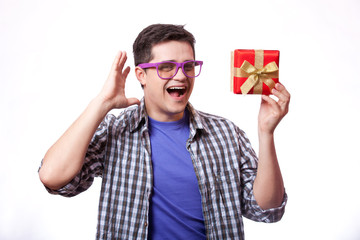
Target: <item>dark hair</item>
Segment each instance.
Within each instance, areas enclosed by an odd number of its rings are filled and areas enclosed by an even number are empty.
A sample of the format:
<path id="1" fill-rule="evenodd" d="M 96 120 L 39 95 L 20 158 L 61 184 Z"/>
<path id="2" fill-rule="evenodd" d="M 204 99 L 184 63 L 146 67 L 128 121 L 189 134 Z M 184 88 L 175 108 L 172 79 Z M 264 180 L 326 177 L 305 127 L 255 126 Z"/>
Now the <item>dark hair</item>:
<path id="1" fill-rule="evenodd" d="M 183 25 L 163 24 L 154 24 L 147 27 L 141 31 L 135 40 L 133 46 L 133 50 L 135 66 L 141 63 L 145 63 L 150 62 L 153 57 L 152 54 L 152 47 L 157 44 L 160 43 L 173 40 L 177 41 L 181 41 L 188 42 L 191 46 L 193 50 L 194 56 L 195 58 L 195 48 L 194 50 L 195 39 L 193 35 L 189 32 L 185 30 Z"/>

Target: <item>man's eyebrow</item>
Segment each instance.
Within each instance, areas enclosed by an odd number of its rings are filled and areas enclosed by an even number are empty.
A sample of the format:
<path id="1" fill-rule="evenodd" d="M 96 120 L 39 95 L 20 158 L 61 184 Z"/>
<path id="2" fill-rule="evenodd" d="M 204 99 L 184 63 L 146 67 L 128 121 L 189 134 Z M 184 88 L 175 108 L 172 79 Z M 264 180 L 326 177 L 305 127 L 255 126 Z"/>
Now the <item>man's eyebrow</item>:
<path id="1" fill-rule="evenodd" d="M 171 60 L 164 60 L 160 62 L 175 62 L 179 63 L 179 62 L 173 59 Z M 196 61 L 192 59 L 187 60 L 183 61 L 183 62 L 190 61 Z"/>

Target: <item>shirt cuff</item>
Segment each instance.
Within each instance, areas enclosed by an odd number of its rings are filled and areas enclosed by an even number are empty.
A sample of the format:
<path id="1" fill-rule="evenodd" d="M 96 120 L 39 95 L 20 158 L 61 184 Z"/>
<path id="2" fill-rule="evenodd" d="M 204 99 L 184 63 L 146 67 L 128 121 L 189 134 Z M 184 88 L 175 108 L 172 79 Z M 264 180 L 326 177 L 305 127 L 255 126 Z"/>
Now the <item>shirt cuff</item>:
<path id="1" fill-rule="evenodd" d="M 48 187 L 44 185 L 45 189 L 51 194 L 57 195 L 61 195 L 67 197 L 71 197 L 77 195 L 77 193 L 74 193 L 76 189 L 76 187 L 74 183 L 77 182 L 76 177 L 77 179 L 77 175 L 73 180 L 66 185 L 59 189 L 55 190 Z M 43 160 L 42 160 L 38 169 L 38 173 L 39 172 L 43 164 Z"/>
<path id="2" fill-rule="evenodd" d="M 268 209 L 264 210 L 259 206 L 255 199 L 254 194 L 252 194 L 252 199 L 251 199 L 253 211 L 253 217 L 250 217 L 250 219 L 261 222 L 270 223 L 276 222 L 280 221 L 283 216 L 285 211 L 285 207 L 287 203 L 287 199 L 288 199 L 286 192 L 284 192 L 284 195 L 283 200 L 280 206 L 278 207 Z"/>

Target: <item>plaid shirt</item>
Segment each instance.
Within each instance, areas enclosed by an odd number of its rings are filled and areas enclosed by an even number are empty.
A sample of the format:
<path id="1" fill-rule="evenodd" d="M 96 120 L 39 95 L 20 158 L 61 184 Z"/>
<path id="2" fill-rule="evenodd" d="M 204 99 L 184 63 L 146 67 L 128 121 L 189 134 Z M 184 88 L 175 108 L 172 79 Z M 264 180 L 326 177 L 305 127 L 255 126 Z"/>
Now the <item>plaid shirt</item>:
<path id="1" fill-rule="evenodd" d="M 109 114 L 100 125 L 89 146 L 84 165 L 80 173 L 66 186 L 56 191 L 48 189 L 51 193 L 70 197 L 78 194 L 90 187 L 95 176 L 102 176 L 102 185 L 99 205 L 98 222 L 96 239 L 147 239 L 148 234 L 149 206 L 149 201 L 151 197 L 153 177 L 152 170 L 150 141 L 148 129 L 148 117 L 145 110 L 144 99 L 139 106 L 133 106 L 126 109 L 117 117 Z M 255 221 L 272 222 L 280 220 L 284 212 L 287 197 L 285 194 L 283 204 L 278 208 L 263 210 L 256 203 L 252 189 L 257 170 L 257 158 L 244 132 L 231 122 L 223 118 L 197 111 L 188 103 L 188 108 L 190 115 L 190 135 L 186 145 L 191 157 L 197 178 L 202 200 L 202 206 L 207 239 L 244 239 L 242 216 L 246 217 Z"/>

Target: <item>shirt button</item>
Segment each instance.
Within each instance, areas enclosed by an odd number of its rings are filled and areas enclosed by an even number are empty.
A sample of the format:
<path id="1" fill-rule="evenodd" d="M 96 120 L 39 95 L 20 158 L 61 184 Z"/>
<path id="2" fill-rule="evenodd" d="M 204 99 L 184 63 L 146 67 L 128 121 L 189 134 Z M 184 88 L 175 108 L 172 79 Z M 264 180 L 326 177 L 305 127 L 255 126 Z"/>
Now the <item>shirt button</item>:
<path id="1" fill-rule="evenodd" d="M 148 223 L 146 221 L 144 225 L 146 228 L 148 225 Z"/>

